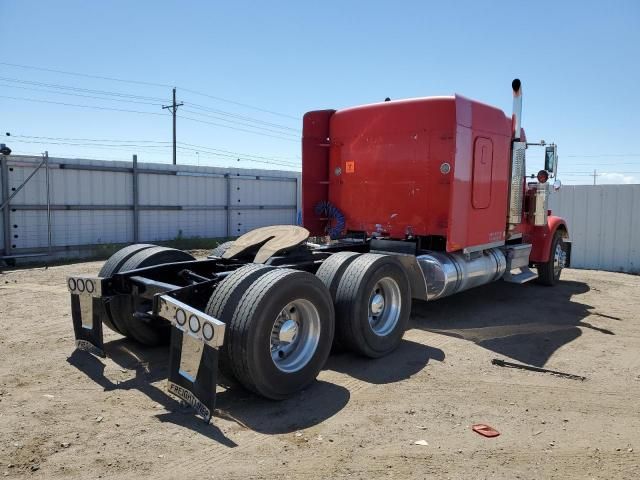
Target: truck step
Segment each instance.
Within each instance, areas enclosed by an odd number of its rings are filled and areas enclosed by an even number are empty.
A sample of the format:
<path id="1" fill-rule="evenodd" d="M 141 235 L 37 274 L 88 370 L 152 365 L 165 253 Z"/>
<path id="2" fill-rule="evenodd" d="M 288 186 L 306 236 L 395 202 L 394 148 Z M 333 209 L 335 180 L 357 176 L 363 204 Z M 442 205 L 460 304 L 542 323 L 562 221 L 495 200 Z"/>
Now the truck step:
<path id="1" fill-rule="evenodd" d="M 503 277 L 504 281 L 511 283 L 522 284 L 538 278 L 538 274 L 530 269 L 529 267 L 521 267 L 519 272 L 514 274 L 512 271 L 507 271 Z"/>

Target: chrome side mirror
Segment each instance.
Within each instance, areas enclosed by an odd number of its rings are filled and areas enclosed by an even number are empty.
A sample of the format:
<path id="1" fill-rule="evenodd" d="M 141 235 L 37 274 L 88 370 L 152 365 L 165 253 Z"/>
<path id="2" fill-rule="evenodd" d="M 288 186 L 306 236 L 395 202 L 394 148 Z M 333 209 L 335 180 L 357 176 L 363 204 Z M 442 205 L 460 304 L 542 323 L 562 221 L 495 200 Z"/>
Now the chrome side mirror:
<path id="1" fill-rule="evenodd" d="M 561 189 L 562 185 L 561 181 L 558 179 L 556 179 L 553 184 L 553 187 L 554 191 L 558 191 Z"/>
<path id="2" fill-rule="evenodd" d="M 557 152 L 557 145 L 551 144 L 545 148 L 545 164 L 544 169 L 550 173 L 555 175 L 557 168 L 558 157 Z"/>

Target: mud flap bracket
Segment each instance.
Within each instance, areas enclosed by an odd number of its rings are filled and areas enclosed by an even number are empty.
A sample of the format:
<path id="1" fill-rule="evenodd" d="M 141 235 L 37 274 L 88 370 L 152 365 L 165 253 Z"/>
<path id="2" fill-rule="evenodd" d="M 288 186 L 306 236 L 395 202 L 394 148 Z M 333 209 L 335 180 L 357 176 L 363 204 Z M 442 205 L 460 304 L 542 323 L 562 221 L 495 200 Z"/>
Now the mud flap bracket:
<path id="1" fill-rule="evenodd" d="M 102 317 L 104 313 L 104 303 L 101 297 L 102 291 L 102 279 L 95 277 L 68 277 L 67 282 L 68 288 L 71 294 L 71 308 L 76 348 L 101 357 L 105 357 L 103 342 Z"/>
<path id="2" fill-rule="evenodd" d="M 168 377 L 168 392 L 176 396 L 189 405 L 208 423 L 215 407 L 219 348 L 223 343 L 224 339 L 225 323 L 167 295 L 161 295 L 158 300 L 159 310 L 159 315 L 172 323 L 169 372 Z"/>

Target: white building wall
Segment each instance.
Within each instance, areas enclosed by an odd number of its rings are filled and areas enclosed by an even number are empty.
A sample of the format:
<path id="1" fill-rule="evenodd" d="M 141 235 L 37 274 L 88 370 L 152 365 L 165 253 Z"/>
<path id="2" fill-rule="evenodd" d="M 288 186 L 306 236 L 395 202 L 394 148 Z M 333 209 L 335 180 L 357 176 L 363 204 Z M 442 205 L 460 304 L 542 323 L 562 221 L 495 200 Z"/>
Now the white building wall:
<path id="1" fill-rule="evenodd" d="M 550 197 L 550 206 L 554 214 L 564 217 L 567 221 L 572 242 L 572 267 L 581 268 L 640 273 L 640 185 L 580 185 L 578 186 L 565 186 L 558 192 L 554 192 Z"/>

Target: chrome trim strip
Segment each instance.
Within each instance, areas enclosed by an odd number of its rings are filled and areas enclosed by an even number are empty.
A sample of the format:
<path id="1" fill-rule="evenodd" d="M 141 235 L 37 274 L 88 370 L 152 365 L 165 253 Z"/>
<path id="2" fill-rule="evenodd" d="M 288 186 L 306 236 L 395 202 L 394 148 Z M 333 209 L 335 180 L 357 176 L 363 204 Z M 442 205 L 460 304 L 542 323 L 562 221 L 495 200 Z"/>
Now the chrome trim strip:
<path id="1" fill-rule="evenodd" d="M 187 334 L 215 348 L 222 346 L 224 342 L 224 335 L 226 326 L 225 323 L 178 300 L 167 295 L 163 295 L 159 297 L 159 315 L 169 321 L 174 326 L 183 332 L 183 334 Z M 189 328 L 189 316 L 195 315 L 199 321 L 199 329 L 195 332 Z M 184 325 L 177 324 L 176 313 L 179 308 L 186 313 L 187 320 Z M 213 331 L 213 337 L 207 340 L 202 333 L 206 323 L 210 325 Z"/>
<path id="2" fill-rule="evenodd" d="M 98 298 L 102 297 L 102 277 L 88 276 L 78 275 L 80 276 L 71 276 L 67 277 L 67 288 L 71 294 L 79 295 L 82 297 L 93 297 Z M 79 279 L 84 287 L 79 289 Z"/>
<path id="3" fill-rule="evenodd" d="M 505 241 L 501 240 L 502 241 L 498 241 L 484 244 L 465 248 L 464 247 L 463 252 L 464 254 L 468 254 L 485 250 L 487 250 L 505 245 Z"/>

